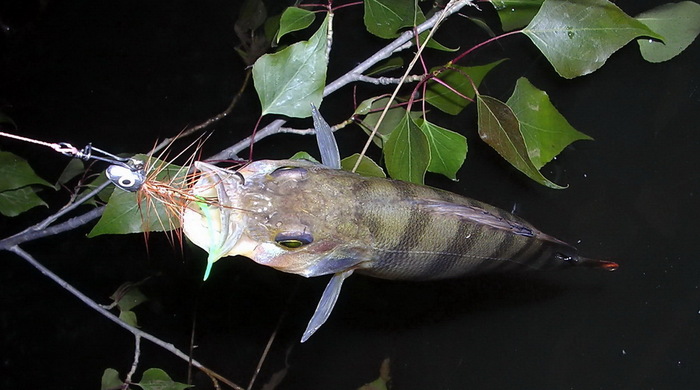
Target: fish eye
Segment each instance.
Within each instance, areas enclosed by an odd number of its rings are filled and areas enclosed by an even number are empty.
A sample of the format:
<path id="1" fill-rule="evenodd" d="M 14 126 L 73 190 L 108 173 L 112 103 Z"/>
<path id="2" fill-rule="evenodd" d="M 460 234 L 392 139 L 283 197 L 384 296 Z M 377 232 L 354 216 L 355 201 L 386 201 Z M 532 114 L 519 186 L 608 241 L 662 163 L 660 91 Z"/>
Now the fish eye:
<path id="1" fill-rule="evenodd" d="M 134 171 L 128 168 L 118 165 L 110 165 L 105 172 L 109 180 L 114 184 L 120 188 L 127 191 L 134 192 L 138 190 L 142 186 L 145 179 L 142 171 Z"/>
<path id="2" fill-rule="evenodd" d="M 307 175 L 307 170 L 303 168 L 299 167 L 289 166 L 284 166 L 279 168 L 278 168 L 271 172 L 270 175 L 275 178 L 292 179 L 300 180 L 305 178 Z"/>
<path id="3" fill-rule="evenodd" d="M 313 238 L 311 234 L 304 232 L 284 232 L 279 234 L 275 237 L 275 241 L 280 245 L 286 248 L 291 249 L 297 249 L 305 245 L 307 245 L 313 242 Z"/>

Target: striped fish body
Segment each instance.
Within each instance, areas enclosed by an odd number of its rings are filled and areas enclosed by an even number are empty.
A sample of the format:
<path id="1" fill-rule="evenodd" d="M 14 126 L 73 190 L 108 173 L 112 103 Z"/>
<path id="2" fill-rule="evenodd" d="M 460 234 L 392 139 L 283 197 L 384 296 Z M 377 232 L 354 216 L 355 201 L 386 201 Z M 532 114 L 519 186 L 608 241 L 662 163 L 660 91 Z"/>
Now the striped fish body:
<path id="1" fill-rule="evenodd" d="M 574 248 L 538 230 L 524 220 L 492 206 L 445 191 L 395 180 L 367 177 L 301 160 L 263 160 L 251 164 L 235 173 L 203 163 L 197 165 L 210 183 L 199 185 L 200 195 L 215 196 L 222 206 L 216 208 L 217 232 L 197 233 L 213 227 L 194 206 L 189 209 L 190 219 L 185 218 L 184 232 L 196 243 L 208 251 L 214 246 L 226 247 L 219 256 L 243 255 L 259 263 L 283 271 L 309 277 L 351 270 L 379 278 L 409 280 L 426 280 L 450 278 L 472 273 L 565 266 L 593 262 L 579 257 Z"/>
<path id="2" fill-rule="evenodd" d="M 524 220 L 489 205 L 437 189 L 388 179 L 364 177 L 356 174 L 301 160 L 261 160 L 234 172 L 201 162 L 194 163 L 202 175 L 192 189 L 193 197 L 202 201 L 193 202 L 185 209 L 182 222 L 183 230 L 190 240 L 207 251 L 209 255 L 206 276 L 214 262 L 223 256 L 243 255 L 261 264 L 286 272 L 308 277 L 333 274 L 301 339 L 305 342 L 327 320 L 337 300 L 344 280 L 355 272 L 386 279 L 415 280 L 432 280 L 497 270 L 534 269 L 584 264 L 614 270 L 616 263 L 580 258 L 573 247 L 539 231 Z"/>

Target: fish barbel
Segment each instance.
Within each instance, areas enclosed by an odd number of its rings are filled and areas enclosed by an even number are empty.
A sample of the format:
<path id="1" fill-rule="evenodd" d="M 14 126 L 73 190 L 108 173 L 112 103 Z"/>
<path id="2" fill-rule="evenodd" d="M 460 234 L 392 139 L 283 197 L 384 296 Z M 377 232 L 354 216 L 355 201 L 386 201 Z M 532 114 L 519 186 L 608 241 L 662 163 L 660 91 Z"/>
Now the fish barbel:
<path id="1" fill-rule="evenodd" d="M 333 274 L 301 341 L 309 338 L 327 319 L 336 301 L 344 280 L 354 272 L 385 279 L 410 280 L 430 280 L 451 278 L 478 273 L 524 269 L 537 269 L 583 265 L 613 270 L 617 263 L 584 258 L 578 255 L 575 248 L 541 231 L 522 219 L 490 205 L 446 191 L 396 180 L 364 176 L 304 160 L 260 160 L 233 172 L 204 162 L 195 162 L 201 176 L 192 189 L 193 196 L 204 201 L 191 203 L 184 212 L 182 223 L 184 233 L 191 241 L 209 253 L 209 266 L 221 257 L 242 255 L 258 263 L 285 272 L 310 277 Z"/>

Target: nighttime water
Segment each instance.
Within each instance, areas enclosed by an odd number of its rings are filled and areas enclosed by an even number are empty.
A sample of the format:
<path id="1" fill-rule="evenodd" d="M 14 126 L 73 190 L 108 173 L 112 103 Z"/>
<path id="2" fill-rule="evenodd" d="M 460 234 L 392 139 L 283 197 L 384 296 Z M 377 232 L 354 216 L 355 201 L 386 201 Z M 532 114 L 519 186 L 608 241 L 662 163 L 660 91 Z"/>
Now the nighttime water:
<path id="1" fill-rule="evenodd" d="M 535 183 L 508 165 L 477 137 L 475 108 L 440 123 L 467 136 L 470 150 L 457 182 L 430 175 L 428 183 L 514 212 L 540 229 L 577 246 L 583 255 L 620 262 L 618 272 L 581 269 L 484 276 L 430 283 L 391 282 L 357 275 L 347 280 L 330 320 L 304 345 L 298 342 L 329 278 L 306 279 L 267 268 L 240 257 L 218 261 L 208 282 L 201 282 L 206 255 L 192 245 L 172 248 L 163 234 L 151 233 L 146 247 L 143 235 L 85 237 L 91 226 L 23 245 L 27 252 L 99 303 L 108 304 L 110 295 L 124 282 L 148 279 L 141 288 L 150 300 L 135 308 L 141 328 L 187 352 L 195 318 L 195 359 L 245 388 L 281 315 L 280 328 L 254 388 L 260 388 L 284 368 L 287 374 L 276 389 L 355 389 L 376 378 L 383 359 L 390 358 L 393 389 L 691 389 L 700 387 L 700 246 L 697 234 L 700 152 L 697 112 L 700 107 L 699 42 L 668 63 L 650 64 L 641 59 L 635 42 L 623 48 L 594 74 L 572 80 L 561 80 L 525 37 L 512 37 L 490 46 L 473 63 L 509 57 L 481 86 L 482 91 L 506 101 L 517 77 L 525 76 L 545 91 L 573 126 L 596 140 L 576 142 L 542 170 L 545 176 L 570 188 L 558 192 Z M 160 138 L 171 136 L 224 110 L 244 80 L 245 66 L 234 50 L 238 42 L 233 29 L 239 2 L 43 2 L 15 1 L 0 8 L 4 34 L 1 42 L 0 109 L 17 123 L 20 133 L 51 142 L 65 141 L 80 146 L 90 143 L 114 153 L 145 152 Z M 0 253 L 0 389 L 97 389 L 104 369 L 115 367 L 123 378 L 133 361 L 134 337 L 99 315 L 11 252 Z M 336 39 L 329 80 L 335 79 L 382 45 L 361 31 L 361 12 L 348 8 L 336 15 Z M 232 115 L 217 124 L 201 155 L 209 156 L 251 134 L 260 111 L 252 83 Z M 0 148 L 25 157 L 41 176 L 54 182 L 69 159 L 41 147 L 1 139 Z M 316 154 L 314 138 L 279 134 L 256 144 L 253 158 L 285 158 L 302 149 Z M 144 340 L 136 380 L 146 368 L 159 367 L 180 383 L 187 381 L 187 363 Z M 352 113 L 352 90 L 348 87 L 325 101 L 321 111 L 332 124 Z M 2 237 L 16 233 L 49 214 L 41 206 L 16 219 L 0 218 Z M 337 134 L 343 157 L 359 151 L 366 135 L 352 125 Z M 470 25 L 473 37 L 443 34 L 447 46 L 472 45 L 489 37 Z M 616 1 L 631 16 L 658 4 L 658 1 Z M 69 200 L 66 190 L 41 194 L 55 210 Z M 202 373 L 194 373 L 196 388 L 211 388 L 211 383 Z M 468 23 L 458 19 L 445 27 L 455 29 Z M 309 127 L 311 122 L 294 121 L 296 127 Z"/>

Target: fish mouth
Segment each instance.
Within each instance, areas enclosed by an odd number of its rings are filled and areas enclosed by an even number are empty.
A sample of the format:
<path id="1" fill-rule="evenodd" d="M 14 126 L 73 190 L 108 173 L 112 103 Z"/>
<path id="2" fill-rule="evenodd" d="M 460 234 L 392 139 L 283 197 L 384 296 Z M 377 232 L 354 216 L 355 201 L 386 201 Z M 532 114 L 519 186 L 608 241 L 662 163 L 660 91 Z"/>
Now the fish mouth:
<path id="1" fill-rule="evenodd" d="M 205 275 L 206 280 L 213 263 L 219 259 L 228 255 L 240 240 L 243 230 L 243 223 L 241 219 L 237 200 L 244 184 L 244 181 L 240 173 L 202 162 L 195 162 L 195 168 L 200 172 L 199 177 L 191 188 L 191 193 L 194 200 L 190 201 L 183 214 L 182 221 L 183 232 L 194 244 L 205 250 L 208 254 L 208 266 Z"/>

